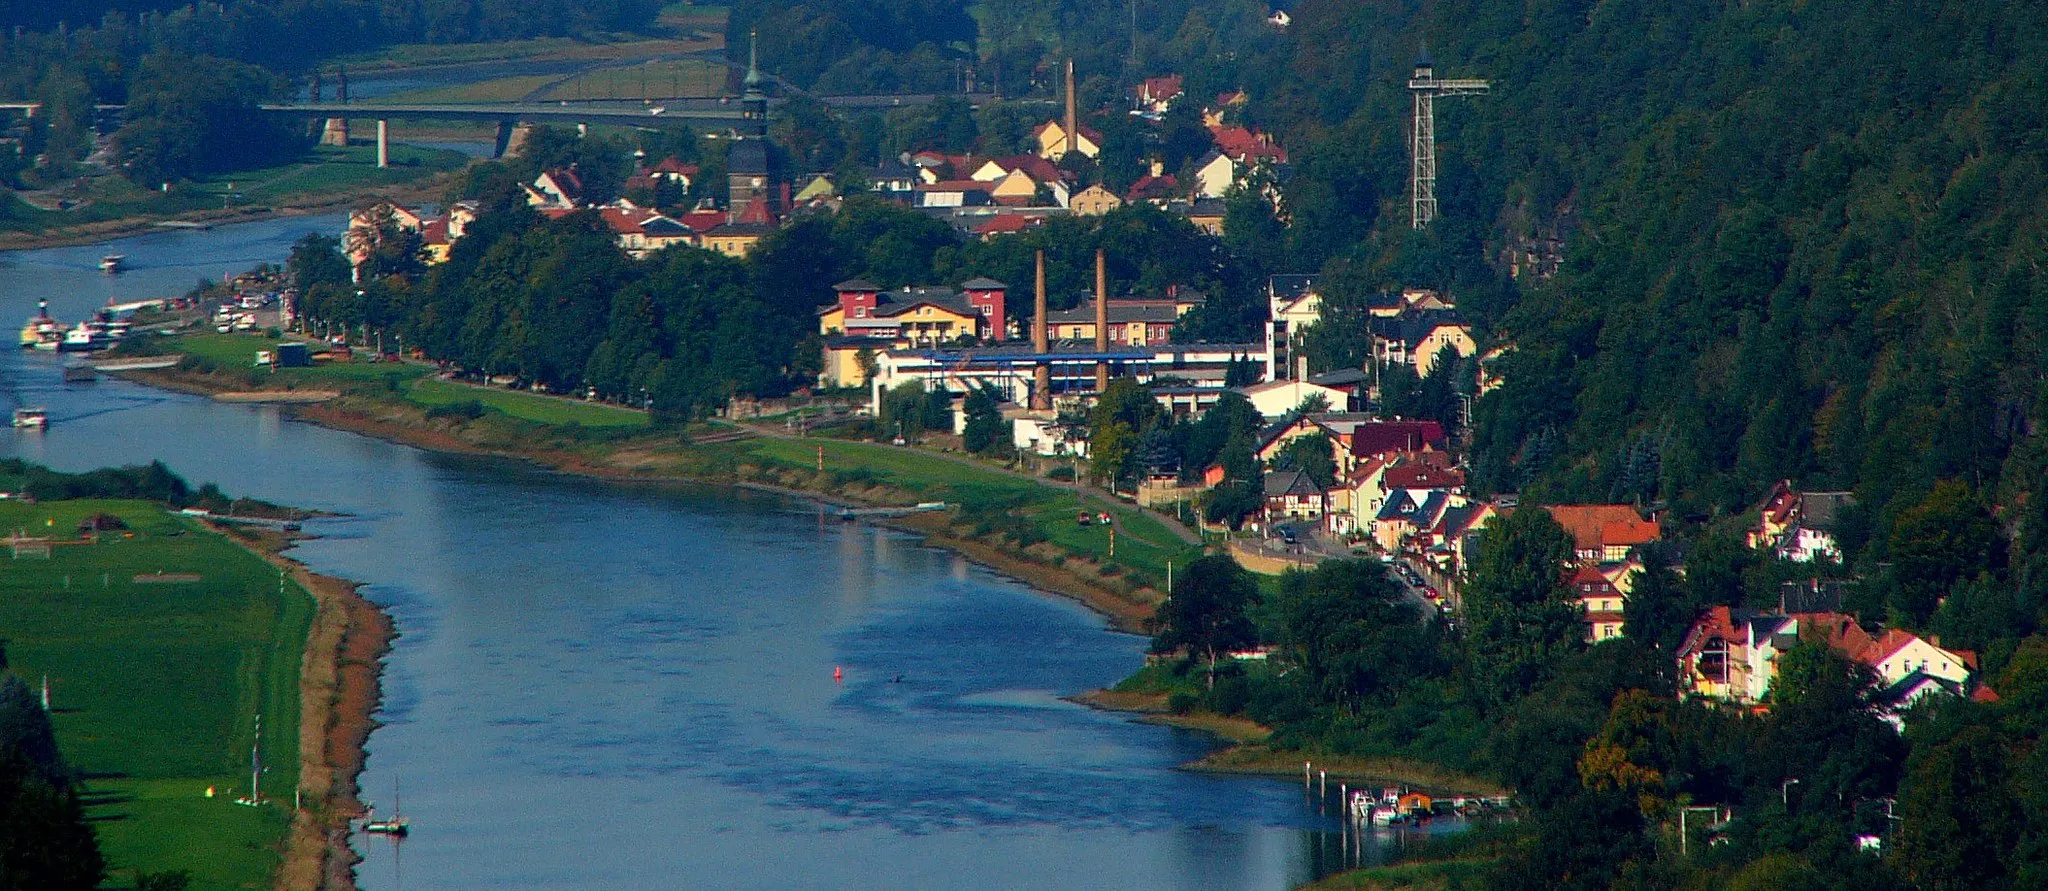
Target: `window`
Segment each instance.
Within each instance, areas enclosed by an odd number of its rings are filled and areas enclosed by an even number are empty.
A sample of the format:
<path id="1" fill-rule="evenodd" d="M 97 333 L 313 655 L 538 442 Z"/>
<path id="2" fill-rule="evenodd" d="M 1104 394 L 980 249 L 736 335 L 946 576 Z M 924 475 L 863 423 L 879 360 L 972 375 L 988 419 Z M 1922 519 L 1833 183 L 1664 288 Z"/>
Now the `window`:
<path id="1" fill-rule="evenodd" d="M 854 308 L 856 318 L 867 318 L 867 308 L 864 306 L 858 306 Z"/>

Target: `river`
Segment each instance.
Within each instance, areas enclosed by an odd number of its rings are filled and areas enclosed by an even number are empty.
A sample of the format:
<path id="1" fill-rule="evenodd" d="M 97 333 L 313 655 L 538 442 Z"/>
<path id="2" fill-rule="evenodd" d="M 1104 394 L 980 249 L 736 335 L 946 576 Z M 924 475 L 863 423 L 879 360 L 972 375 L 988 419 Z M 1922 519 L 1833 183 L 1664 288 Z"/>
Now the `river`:
<path id="1" fill-rule="evenodd" d="M 1070 705 L 1058 697 L 1111 683 L 1140 665 L 1145 643 L 1076 606 L 879 527 L 831 522 L 804 501 L 714 488 L 648 488 L 598 484 L 507 462 L 451 457 L 284 419 L 276 407 L 228 405 L 115 380 L 65 385 L 55 355 L 0 351 L 0 380 L 9 399 L 50 409 L 50 431 L 0 434 L 0 451 L 70 470 L 160 459 L 197 484 L 344 516 L 307 524 L 318 537 L 294 552 L 315 570 L 365 582 L 365 595 L 391 611 L 400 634 L 386 665 L 382 726 L 370 738 L 364 797 L 388 804 L 399 790 L 415 832 L 402 846 L 358 837 L 363 888 L 938 888 L 1284 889 L 1335 866 L 1341 838 L 1292 782 L 1189 774 L 1173 768 L 1212 748 L 1207 738 Z M 340 226 L 334 214 L 147 235 L 99 245 L 0 254 L 0 318 L 25 318 L 44 295 L 59 318 L 75 319 L 108 300 L 163 296 L 260 262 L 280 262 L 298 236 Z M 109 278 L 93 267 L 102 253 L 126 253 L 133 271 Z"/>

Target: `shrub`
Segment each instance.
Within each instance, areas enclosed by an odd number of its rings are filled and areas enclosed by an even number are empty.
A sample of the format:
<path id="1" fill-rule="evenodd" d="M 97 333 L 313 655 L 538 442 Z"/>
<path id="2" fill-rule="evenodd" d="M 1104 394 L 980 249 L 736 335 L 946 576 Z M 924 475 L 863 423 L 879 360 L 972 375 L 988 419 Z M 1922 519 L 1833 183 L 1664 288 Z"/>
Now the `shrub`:
<path id="1" fill-rule="evenodd" d="M 1053 468 L 1046 473 L 1046 478 L 1051 480 L 1069 482 L 1075 479 L 1075 468 L 1069 464 Z"/>
<path id="2" fill-rule="evenodd" d="M 1172 693 L 1168 700 L 1167 707 L 1170 712 L 1179 715 L 1185 715 L 1192 711 L 1202 698 L 1197 694 L 1185 691 Z"/>
<path id="3" fill-rule="evenodd" d="M 426 417 L 433 419 L 449 418 L 467 420 L 474 420 L 482 417 L 486 412 L 486 408 L 479 400 L 471 399 L 430 407 L 426 413 Z"/>

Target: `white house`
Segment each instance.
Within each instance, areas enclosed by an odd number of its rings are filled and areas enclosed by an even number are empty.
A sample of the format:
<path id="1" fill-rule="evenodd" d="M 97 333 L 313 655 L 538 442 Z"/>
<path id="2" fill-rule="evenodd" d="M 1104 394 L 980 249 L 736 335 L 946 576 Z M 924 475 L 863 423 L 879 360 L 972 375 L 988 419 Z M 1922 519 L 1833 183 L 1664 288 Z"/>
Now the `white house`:
<path id="1" fill-rule="evenodd" d="M 1286 415 L 1311 396 L 1321 396 L 1325 401 L 1326 406 L 1339 407 L 1344 406 L 1347 395 L 1344 391 L 1299 380 L 1284 380 L 1267 382 L 1236 388 L 1242 394 L 1268 419 L 1277 419 Z"/>

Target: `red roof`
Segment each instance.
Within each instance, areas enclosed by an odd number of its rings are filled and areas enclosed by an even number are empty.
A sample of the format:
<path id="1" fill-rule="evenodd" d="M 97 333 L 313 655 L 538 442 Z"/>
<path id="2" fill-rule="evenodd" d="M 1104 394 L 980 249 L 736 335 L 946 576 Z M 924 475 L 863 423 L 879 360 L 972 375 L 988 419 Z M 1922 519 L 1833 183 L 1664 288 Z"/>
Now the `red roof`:
<path id="1" fill-rule="evenodd" d="M 735 222 L 737 224 L 745 224 L 769 226 L 776 225 L 776 220 L 766 201 L 762 200 L 749 201 Z"/>
<path id="2" fill-rule="evenodd" d="M 1183 93 L 1183 78 L 1178 75 L 1167 75 L 1145 79 L 1141 84 L 1138 93 L 1139 99 L 1144 102 L 1156 102 L 1170 99 Z"/>
<path id="3" fill-rule="evenodd" d="M 1980 703 L 1995 703 L 2001 700 L 1993 689 L 1985 685 L 1980 685 L 1969 695 L 1972 701 Z"/>
<path id="4" fill-rule="evenodd" d="M 1388 490 L 1403 489 L 1451 489 L 1465 486 L 1465 476 L 1458 471 L 1434 466 L 1424 463 L 1406 463 L 1388 469 L 1382 478 L 1382 486 Z"/>
<path id="5" fill-rule="evenodd" d="M 726 223 L 727 219 L 726 213 L 713 209 L 697 209 L 684 214 L 678 218 L 679 222 L 696 232 L 703 233 Z"/>
<path id="6" fill-rule="evenodd" d="M 1428 449 L 1441 450 L 1446 446 L 1446 438 L 1440 424 L 1435 421 L 1380 421 L 1360 424 L 1351 432 L 1349 446 L 1352 454 L 1361 458 L 1390 452 Z"/>
<path id="7" fill-rule="evenodd" d="M 979 225 L 973 230 L 977 235 L 984 236 L 1013 233 L 1036 227 L 1041 221 L 1037 218 L 1014 214 L 1000 214 Z"/>
<path id="8" fill-rule="evenodd" d="M 448 221 L 446 217 L 433 217 L 421 220 L 421 230 L 422 244 L 431 245 L 441 245 L 450 243 L 448 232 Z"/>
<path id="9" fill-rule="evenodd" d="M 673 157 L 667 157 L 647 170 L 649 174 L 673 174 L 688 177 L 695 177 L 700 171 L 699 165 L 684 163 Z"/>
<path id="10" fill-rule="evenodd" d="M 1147 175 L 1140 178 L 1132 185 L 1126 196 L 1126 200 L 1133 201 L 1170 197 L 1180 192 L 1178 180 L 1171 174 L 1163 175 Z"/>
<path id="11" fill-rule="evenodd" d="M 1267 134 L 1256 134 L 1242 127 L 1215 126 L 1210 128 L 1214 142 L 1220 152 L 1242 163 L 1249 163 L 1253 159 L 1265 158 L 1284 163 L 1287 159 L 1287 153 Z"/>
<path id="12" fill-rule="evenodd" d="M 993 160 L 997 165 L 1007 171 L 1021 171 L 1036 181 L 1042 184 L 1068 178 L 1070 174 L 1062 170 L 1048 160 L 1039 156 L 1026 154 L 1010 156 Z"/>
<path id="13" fill-rule="evenodd" d="M 1578 551 L 1603 550 L 1610 547 L 1629 547 L 1659 540 L 1661 531 L 1656 523 L 1643 520 L 1630 505 L 1608 505 L 1559 505 L 1546 508 L 1552 515 L 1573 537 Z"/>

